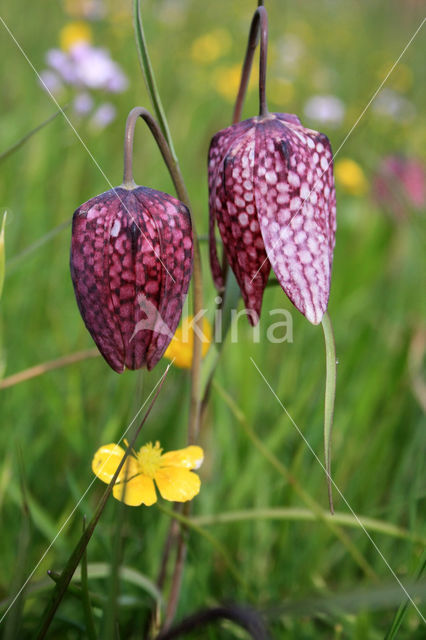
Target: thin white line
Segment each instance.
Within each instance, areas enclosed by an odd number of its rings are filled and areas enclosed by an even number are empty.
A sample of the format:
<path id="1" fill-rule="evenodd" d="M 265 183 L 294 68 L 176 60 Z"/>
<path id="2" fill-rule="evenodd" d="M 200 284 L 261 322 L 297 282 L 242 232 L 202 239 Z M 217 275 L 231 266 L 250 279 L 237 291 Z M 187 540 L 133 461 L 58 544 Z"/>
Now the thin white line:
<path id="1" fill-rule="evenodd" d="M 97 477 L 95 476 L 63 524 L 27 578 L 0 619 L 0 624 L 1 624 L 16 601 L 36 571 L 39 566 L 46 556 L 65 527 L 81 503 L 82 501 L 97 479 Z M 125 430 L 118 442 L 120 444 L 133 424 L 151 397 L 162 380 L 165 374 L 162 375 L 158 381 L 132 420 Z M 102 469 L 113 454 L 110 454 L 100 469 Z M 168 366 L 168 368 L 173 364 L 173 360 Z"/>
<path id="2" fill-rule="evenodd" d="M 345 137 L 335 153 L 333 155 L 332 163 L 354 130 L 357 126 L 367 110 L 401 59 L 419 32 L 426 20 L 425 17 L 406 45 L 401 53 L 388 72 L 384 79 L 379 86 Z M 303 201 L 298 210 L 293 215 L 284 227 L 284 229 L 288 227 L 293 219 L 301 212 L 305 203 L 317 186 L 322 177 L 329 168 L 331 164 L 329 162 L 326 168 L 317 180 L 311 190 Z M 259 273 L 263 266 L 268 260 L 270 258 L 266 257 L 250 281 L 252 283 Z M 279 243 L 274 243 L 272 250 L 274 250 Z"/>
<path id="3" fill-rule="evenodd" d="M 426 623 L 426 620 L 408 592 L 373 539 L 337 485 L 328 473 L 324 465 L 298 426 L 295 422 L 266 378 L 252 357 L 250 359 L 255 367 L 274 396 L 313 455 L 325 473 L 326 477 L 330 480 L 340 496 L 361 528 L 364 532 L 375 549 L 382 559 L 394 578 L 413 606 L 424 623 Z"/>
<path id="4" fill-rule="evenodd" d="M 99 171 L 116 196 L 119 200 L 122 206 L 151 248 L 154 254 L 160 262 L 167 273 L 175 284 L 175 280 L 166 267 L 160 257 L 156 252 L 150 241 L 139 226 L 137 222 L 120 197 L 110 181 L 77 131 L 72 123 L 47 86 L 34 66 L 26 53 L 9 28 L 4 20 L 0 15 L 0 20 L 14 42 L 36 75 L 39 81 L 42 85 L 63 116 Z"/>

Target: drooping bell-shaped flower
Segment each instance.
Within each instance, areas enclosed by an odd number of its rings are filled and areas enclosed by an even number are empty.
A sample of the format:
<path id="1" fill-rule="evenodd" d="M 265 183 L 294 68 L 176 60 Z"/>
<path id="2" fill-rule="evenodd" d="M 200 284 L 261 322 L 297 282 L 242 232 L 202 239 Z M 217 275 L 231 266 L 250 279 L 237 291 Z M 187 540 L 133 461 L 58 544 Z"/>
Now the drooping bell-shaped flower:
<path id="1" fill-rule="evenodd" d="M 320 323 L 328 304 L 333 251 L 335 242 L 336 212 L 331 146 L 326 136 L 303 126 L 296 115 L 268 112 L 266 97 L 266 81 L 268 26 L 267 10 L 259 5 L 253 16 L 234 114 L 233 125 L 217 133 L 211 141 L 208 161 L 210 225 L 210 260 L 214 280 L 219 289 L 224 287 L 222 270 L 218 260 L 215 239 L 215 226 L 217 222 L 223 242 L 225 254 L 239 284 L 251 324 L 258 324 L 264 290 L 272 267 L 279 283 L 293 304 L 313 324 Z M 259 116 L 240 122 L 241 111 L 258 38 L 260 42 L 259 71 Z"/>
<path id="2" fill-rule="evenodd" d="M 251 323 L 255 325 L 260 314 L 263 294 L 271 267 L 284 291 L 295 306 L 313 324 L 320 323 L 328 303 L 336 224 L 336 211 L 331 146 L 326 136 L 303 126 L 297 116 L 290 114 L 268 113 L 231 126 L 217 133 L 210 144 L 209 159 L 210 258 L 214 281 L 219 288 L 224 285 L 216 250 L 214 231 L 216 220 L 224 244 L 225 254 L 239 284 Z"/>
<path id="3" fill-rule="evenodd" d="M 120 374 L 125 368 L 136 369 L 146 366 L 150 370 L 159 361 L 173 336 L 180 319 L 183 303 L 188 290 L 192 272 L 193 243 L 190 213 L 184 204 L 168 194 L 144 187 L 137 187 L 132 180 L 125 180 L 123 185 L 100 195 L 83 204 L 75 211 L 73 219 L 70 263 L 72 279 L 78 305 L 86 326 L 104 358 L 113 369 Z"/>

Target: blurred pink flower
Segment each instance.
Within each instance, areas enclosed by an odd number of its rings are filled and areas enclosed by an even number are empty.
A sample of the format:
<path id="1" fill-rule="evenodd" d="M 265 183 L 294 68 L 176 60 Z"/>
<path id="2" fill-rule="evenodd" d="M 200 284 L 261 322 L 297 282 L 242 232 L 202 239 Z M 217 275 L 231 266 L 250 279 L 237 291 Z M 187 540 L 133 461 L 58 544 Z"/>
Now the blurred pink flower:
<path id="1" fill-rule="evenodd" d="M 420 159 L 406 157 L 402 155 L 393 155 L 383 158 L 373 179 L 373 195 L 377 203 L 400 220 L 406 218 L 409 209 L 420 210 L 426 206 L 426 169 L 424 164 Z"/>

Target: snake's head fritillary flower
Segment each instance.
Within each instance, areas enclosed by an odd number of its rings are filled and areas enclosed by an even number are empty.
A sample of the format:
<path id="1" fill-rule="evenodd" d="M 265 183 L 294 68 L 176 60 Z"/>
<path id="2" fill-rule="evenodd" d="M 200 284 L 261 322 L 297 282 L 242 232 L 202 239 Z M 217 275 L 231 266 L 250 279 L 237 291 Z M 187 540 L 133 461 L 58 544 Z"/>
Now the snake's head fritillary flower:
<path id="1" fill-rule="evenodd" d="M 198 469 L 201 465 L 204 458 L 203 450 L 197 446 L 189 446 L 183 449 L 163 453 L 160 443 L 156 441 L 155 445 L 149 443 L 141 447 L 137 452 L 133 451 L 126 460 L 118 476 L 113 489 L 113 494 L 115 498 L 130 506 L 138 506 L 142 504 L 150 506 L 157 501 L 156 486 L 164 499 L 175 502 L 185 502 L 191 500 L 200 492 L 200 477 L 191 470 Z M 109 484 L 125 452 L 118 444 L 108 444 L 99 448 L 92 461 L 92 469 L 95 475 L 105 483 Z"/>
<path id="2" fill-rule="evenodd" d="M 212 139 L 209 155 L 210 260 L 215 282 L 219 289 L 225 285 L 217 255 L 214 234 L 215 224 L 217 220 L 227 259 L 233 270 L 241 290 L 251 323 L 256 324 L 260 314 L 263 294 L 271 267 L 285 293 L 300 312 L 313 324 L 320 323 L 328 303 L 333 252 L 335 242 L 336 212 L 331 144 L 325 135 L 304 127 L 296 115 L 275 113 L 252 118 L 233 125 L 217 133 Z"/>
<path id="3" fill-rule="evenodd" d="M 193 242 L 190 215 L 185 205 L 168 194 L 144 187 L 130 189 L 118 187 L 89 200 L 75 211 L 73 221 L 70 266 L 77 302 L 85 324 L 106 361 L 119 374 L 126 368 L 136 369 L 146 366 L 150 371 L 162 357 L 177 327 L 192 273 Z"/>

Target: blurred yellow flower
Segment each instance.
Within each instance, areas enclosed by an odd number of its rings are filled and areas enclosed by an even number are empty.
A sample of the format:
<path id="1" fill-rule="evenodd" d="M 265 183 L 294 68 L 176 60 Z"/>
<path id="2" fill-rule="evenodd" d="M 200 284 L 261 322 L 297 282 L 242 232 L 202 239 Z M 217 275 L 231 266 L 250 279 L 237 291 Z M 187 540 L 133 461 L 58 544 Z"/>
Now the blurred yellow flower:
<path id="1" fill-rule="evenodd" d="M 164 354 L 166 358 L 173 360 L 173 364 L 181 368 L 191 368 L 192 364 L 192 357 L 194 338 L 193 316 L 189 316 L 183 320 L 181 325 L 176 331 L 174 336 Z M 202 357 L 206 355 L 210 347 L 212 340 L 212 328 L 207 318 L 203 318 L 202 337 Z"/>
<path id="2" fill-rule="evenodd" d="M 367 192 L 368 184 L 365 175 L 360 165 L 357 164 L 354 160 L 347 158 L 343 158 L 336 161 L 334 168 L 334 173 L 337 183 L 348 193 L 352 195 L 359 196 L 363 195 Z"/>
<path id="3" fill-rule="evenodd" d="M 90 27 L 86 22 L 80 21 L 77 21 L 66 24 L 60 31 L 59 36 L 60 45 L 63 50 L 68 51 L 75 45 L 79 43 L 90 43 L 92 40 L 92 32 Z"/>
<path id="4" fill-rule="evenodd" d="M 205 64 L 213 62 L 228 52 L 231 44 L 231 38 L 229 33 L 223 29 L 216 29 L 199 37 L 193 42 L 191 49 L 191 56 L 194 61 L 203 64 Z"/>
<path id="5" fill-rule="evenodd" d="M 130 506 L 138 506 L 142 504 L 149 506 L 157 502 L 156 485 L 162 497 L 167 500 L 177 502 L 185 502 L 190 500 L 198 494 L 200 489 L 200 481 L 199 476 L 190 470 L 200 468 L 204 458 L 204 451 L 199 446 L 191 446 L 163 454 L 158 440 L 154 445 L 150 442 L 141 447 L 138 452 L 134 451 L 129 455 L 120 472 L 113 488 L 113 494 L 115 498 Z M 109 484 L 125 452 L 123 448 L 113 443 L 100 447 L 94 456 L 92 463 L 92 469 L 95 475 L 105 483 Z"/>
<path id="6" fill-rule="evenodd" d="M 228 67 L 221 67 L 215 70 L 212 76 L 213 86 L 219 94 L 232 103 L 235 101 L 240 82 L 242 67 L 238 64 Z M 251 90 L 258 83 L 258 75 L 255 68 L 254 68 L 251 74 L 248 89 Z"/>

